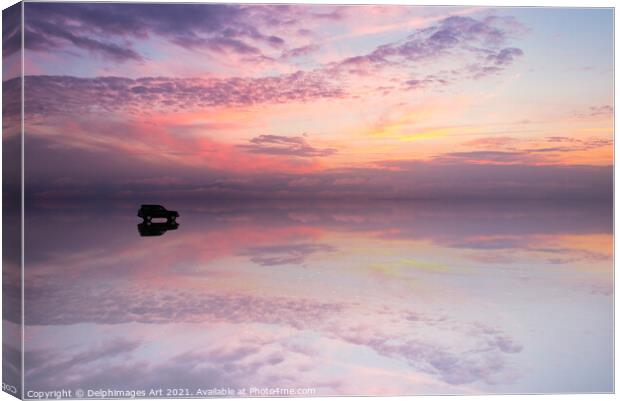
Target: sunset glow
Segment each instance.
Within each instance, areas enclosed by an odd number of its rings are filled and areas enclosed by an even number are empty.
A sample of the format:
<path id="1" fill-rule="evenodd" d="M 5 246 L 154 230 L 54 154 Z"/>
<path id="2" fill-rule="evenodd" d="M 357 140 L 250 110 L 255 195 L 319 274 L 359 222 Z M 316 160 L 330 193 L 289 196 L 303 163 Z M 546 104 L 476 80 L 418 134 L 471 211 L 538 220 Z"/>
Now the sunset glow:
<path id="1" fill-rule="evenodd" d="M 26 100 L 26 157 L 34 160 L 27 174 L 31 195 L 44 198 L 76 195 L 125 197 L 146 191 L 168 196 L 275 198 L 316 196 L 323 197 L 487 197 L 490 193 L 480 185 L 481 176 L 495 181 L 496 191 L 536 198 L 591 195 L 596 198 L 608 196 L 611 186 L 613 112 L 612 85 L 612 11 L 605 9 L 551 9 L 373 6 L 257 5 L 75 4 L 27 3 L 25 24 Z M 542 178 L 570 183 L 547 194 Z M 453 188 L 444 183 L 457 179 L 464 188 Z"/>

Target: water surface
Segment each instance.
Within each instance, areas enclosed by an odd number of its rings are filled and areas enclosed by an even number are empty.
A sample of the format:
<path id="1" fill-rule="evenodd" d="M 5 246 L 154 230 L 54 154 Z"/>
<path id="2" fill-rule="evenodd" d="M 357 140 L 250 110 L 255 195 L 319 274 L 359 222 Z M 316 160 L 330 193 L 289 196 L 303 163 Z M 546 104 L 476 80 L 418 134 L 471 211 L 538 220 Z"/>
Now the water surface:
<path id="1" fill-rule="evenodd" d="M 26 390 L 183 388 L 193 392 L 200 388 L 312 388 L 320 395 L 381 395 L 454 393 L 613 392 L 612 259 L 611 205 L 603 204 L 433 202 L 314 203 L 220 203 L 165 204 L 181 213 L 179 228 L 151 238 L 138 235 L 137 203 L 123 202 L 113 205 L 36 205 L 26 210 Z"/>

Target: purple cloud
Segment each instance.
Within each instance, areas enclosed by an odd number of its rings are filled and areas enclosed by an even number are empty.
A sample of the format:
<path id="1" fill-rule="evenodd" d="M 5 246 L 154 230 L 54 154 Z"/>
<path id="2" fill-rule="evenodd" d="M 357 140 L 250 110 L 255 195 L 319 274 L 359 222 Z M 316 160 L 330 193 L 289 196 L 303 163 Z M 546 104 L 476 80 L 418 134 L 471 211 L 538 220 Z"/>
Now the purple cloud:
<path id="1" fill-rule="evenodd" d="M 67 44 L 102 55 L 117 61 L 142 59 L 142 55 L 130 48 L 126 41 L 122 46 L 109 40 L 134 39 L 142 39 L 154 34 L 164 37 L 174 43 L 189 47 L 200 43 L 209 44 L 209 40 L 213 40 L 214 49 L 224 40 L 222 36 L 226 29 L 232 27 L 244 28 L 245 24 L 238 22 L 244 12 L 242 7 L 215 4 L 211 5 L 186 4 L 182 5 L 155 4 L 68 4 L 40 3 L 27 5 L 26 40 L 25 47 L 32 50 L 64 50 Z M 238 39 L 228 38 L 238 45 L 227 49 L 247 49 Z"/>
<path id="2" fill-rule="evenodd" d="M 286 51 L 287 45 L 283 38 L 268 31 L 273 27 L 286 26 L 309 19 L 341 19 L 343 11 L 339 8 L 328 8 L 323 12 L 312 12 L 303 8 L 284 5 L 169 4 L 84 4 L 39 3 L 27 5 L 26 48 L 37 51 L 65 51 L 71 46 L 97 54 L 115 61 L 141 60 L 145 57 L 132 48 L 135 41 L 157 35 L 181 47 L 190 48 L 200 47 L 217 52 L 235 52 L 241 55 L 252 55 L 264 57 L 258 44 Z M 6 51 L 12 52 L 16 50 L 7 47 Z"/>
<path id="3" fill-rule="evenodd" d="M 543 142 L 531 139 L 523 139 L 501 136 L 503 137 L 485 137 L 470 141 L 464 142 L 467 145 L 485 149 L 467 152 L 453 152 L 440 156 L 440 158 L 460 158 L 464 160 L 474 161 L 509 162 L 522 162 L 533 161 L 542 154 L 549 153 L 564 153 L 590 150 L 602 147 L 611 147 L 614 143 L 611 139 L 596 137 L 592 137 L 584 139 L 560 136 L 553 136 L 542 138 Z M 541 146 L 539 145 L 553 144 L 554 146 Z"/>
<path id="4" fill-rule="evenodd" d="M 26 45 L 28 49 L 41 51 L 68 50 L 70 46 L 104 56 L 115 61 L 138 60 L 145 58 L 133 48 L 132 41 L 147 38 L 151 35 L 158 35 L 179 46 L 187 48 L 199 47 L 218 52 L 232 52 L 251 60 L 276 60 L 277 54 L 265 55 L 270 48 L 280 50 L 280 60 L 304 56 L 318 49 L 319 43 L 290 48 L 282 37 L 266 30 L 272 27 L 289 26 L 311 19 L 341 20 L 348 8 L 342 7 L 319 9 L 297 6 L 247 6 L 186 4 L 182 5 L 154 4 L 54 4 L 38 3 L 28 5 L 29 16 L 26 28 Z M 455 69 L 457 76 L 449 77 L 444 73 L 438 73 L 435 79 L 427 79 L 426 83 L 444 84 L 454 78 L 479 78 L 500 72 L 524 53 L 520 48 L 502 46 L 522 28 L 512 17 L 489 17 L 478 19 L 453 15 L 427 28 L 417 30 L 402 40 L 377 46 L 371 53 L 353 56 L 318 68 L 315 73 L 333 78 L 341 74 L 365 74 L 387 66 L 411 67 L 418 61 L 465 54 L 466 63 Z M 410 88 L 417 86 L 410 81 Z"/>
<path id="5" fill-rule="evenodd" d="M 429 75 L 425 77 L 420 79 L 413 79 L 409 80 L 404 83 L 404 88 L 409 90 L 412 89 L 419 89 L 424 88 L 435 85 L 445 85 L 449 83 L 446 79 L 438 77 L 434 75 Z"/>
<path id="6" fill-rule="evenodd" d="M 487 56 L 487 60 L 493 62 L 497 65 L 503 66 L 512 64 L 512 63 L 516 58 L 521 56 L 524 54 L 522 50 L 517 48 L 503 48 L 498 53 Z"/>
<path id="7" fill-rule="evenodd" d="M 301 46 L 302 47 L 293 48 L 283 52 L 281 58 L 285 59 L 292 58 L 302 57 L 318 51 L 320 48 L 318 45 L 312 44 L 311 45 Z"/>
<path id="8" fill-rule="evenodd" d="M 133 79 L 114 77 L 80 78 L 61 76 L 30 76 L 27 93 L 27 110 L 35 113 L 74 112 L 125 110 L 133 112 L 160 108 L 170 110 L 227 105 L 235 106 L 348 96 L 341 74 L 366 74 L 387 66 L 410 67 L 420 60 L 451 57 L 459 53 L 465 54 L 466 64 L 447 72 L 442 71 L 422 77 L 405 80 L 401 83 L 406 90 L 446 84 L 465 78 L 479 78 L 499 73 L 523 53 L 519 48 L 502 46 L 516 29 L 514 19 L 491 17 L 480 20 L 468 17 L 449 17 L 428 28 L 417 30 L 402 41 L 381 45 L 368 54 L 358 55 L 308 71 L 258 78 L 224 78 L 190 79 L 157 77 Z M 143 38 L 153 34 L 161 35 L 183 47 L 201 47 L 267 60 L 257 43 L 280 49 L 280 58 L 301 57 L 319 49 L 314 43 L 289 50 L 281 37 L 263 33 L 254 25 L 243 21 L 250 17 L 255 22 L 265 19 L 272 10 L 276 19 L 299 18 L 299 13 L 307 9 L 296 7 L 281 7 L 206 5 L 55 4 L 32 3 L 26 31 L 26 47 L 35 50 L 62 48 L 67 44 L 119 61 L 128 59 L 141 60 L 142 56 L 120 39 L 124 37 Z"/>
<path id="9" fill-rule="evenodd" d="M 189 48 L 200 47 L 204 47 L 221 52 L 233 52 L 242 55 L 256 55 L 261 53 L 259 49 L 240 40 L 226 37 L 216 37 L 208 39 L 196 38 L 187 38 L 183 40 L 183 46 Z"/>
<path id="10" fill-rule="evenodd" d="M 499 149 L 497 148 L 506 149 L 513 149 L 512 147 L 514 144 L 519 142 L 519 138 L 504 136 L 492 136 L 490 137 L 485 137 L 465 142 L 466 145 L 477 147 L 492 149 Z"/>
<path id="11" fill-rule="evenodd" d="M 447 153 L 437 157 L 439 159 L 448 159 L 459 160 L 470 163 L 483 162 L 506 163 L 524 163 L 532 160 L 528 153 L 523 151 L 499 151 L 486 150 L 482 151 L 475 151 L 453 152 Z"/>
<path id="12" fill-rule="evenodd" d="M 32 50 L 43 50 L 53 46 L 62 46 L 62 43 L 69 43 L 78 48 L 84 49 L 93 53 L 104 55 L 114 61 L 123 61 L 132 59 L 138 61 L 142 60 L 142 56 L 132 49 L 112 42 L 100 40 L 77 34 L 56 23 L 44 21 L 38 21 L 36 30 L 28 29 L 26 31 L 24 41 L 26 48 Z"/>
<path id="13" fill-rule="evenodd" d="M 614 110 L 613 106 L 609 105 L 602 105 L 598 106 L 591 106 L 587 111 L 583 112 L 575 112 L 575 116 L 580 117 L 578 118 L 604 116 L 609 117 L 613 116 Z"/>
<path id="14" fill-rule="evenodd" d="M 454 55 L 458 51 L 474 58 L 469 60 L 469 65 L 460 72 L 454 71 L 461 76 L 465 74 L 477 78 L 500 72 L 518 57 L 523 55 L 523 50 L 514 47 L 500 48 L 508 39 L 510 35 L 517 31 L 520 26 L 512 17 L 489 17 L 479 20 L 471 17 L 453 16 L 447 18 L 432 26 L 417 30 L 402 41 L 381 45 L 368 54 L 353 56 L 331 66 L 334 71 L 345 72 L 357 74 L 365 74 L 374 69 L 392 65 L 409 66 L 414 62 Z M 435 80 L 441 84 L 446 81 L 448 77 L 439 77 Z"/>
<path id="15" fill-rule="evenodd" d="M 92 112 L 121 110 L 130 113 L 139 113 L 162 109 L 171 111 L 222 106 L 245 106 L 264 103 L 282 103 L 294 101 L 308 101 L 321 98 L 336 98 L 344 96 L 343 90 L 326 79 L 320 73 L 299 71 L 294 73 L 272 77 L 252 78 L 217 78 L 193 79 L 156 77 L 134 79 L 115 77 L 81 78 L 65 76 L 28 76 L 25 104 L 27 113 L 44 115 L 61 114 L 79 114 Z M 20 89 L 18 78 L 5 82 L 7 95 L 18 93 Z M 19 112 L 18 102 L 9 102 L 14 112 Z"/>
<path id="16" fill-rule="evenodd" d="M 312 146 L 307 142 L 306 138 L 302 136 L 294 137 L 274 135 L 261 135 L 251 139 L 249 144 L 238 145 L 238 147 L 252 153 L 275 155 L 281 155 L 303 157 L 316 157 L 329 156 L 335 154 L 338 150 L 331 148 L 316 148 Z"/>

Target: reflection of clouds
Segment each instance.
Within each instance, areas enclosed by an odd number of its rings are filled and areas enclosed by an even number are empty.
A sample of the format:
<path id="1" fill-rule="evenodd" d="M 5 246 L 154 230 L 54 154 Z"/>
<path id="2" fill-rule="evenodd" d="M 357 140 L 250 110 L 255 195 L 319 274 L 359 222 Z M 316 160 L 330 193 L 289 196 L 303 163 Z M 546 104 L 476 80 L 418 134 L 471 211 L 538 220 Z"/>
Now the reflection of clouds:
<path id="1" fill-rule="evenodd" d="M 568 228 L 541 210 L 490 209 L 485 212 L 447 207 L 377 205 L 373 208 L 333 205 L 210 206 L 201 204 L 200 213 L 182 212 L 187 221 L 177 237 L 146 244 L 133 231 L 124 238 L 121 220 L 113 213 L 93 231 L 93 219 L 73 219 L 67 230 L 57 231 L 42 214 L 28 224 L 36 232 L 36 225 L 49 226 L 55 237 L 30 241 L 34 265 L 27 271 L 26 322 L 33 337 L 28 356 L 28 384 L 45 388 L 62 383 L 76 387 L 187 386 L 316 386 L 322 394 L 395 394 L 443 392 L 463 393 L 472 388 L 510 388 L 526 373 L 520 364 L 532 350 L 528 337 L 514 328 L 521 317 L 503 317 L 504 298 L 488 286 L 514 284 L 513 292 L 522 299 L 549 285 L 572 296 L 578 292 L 603 302 L 613 290 L 597 277 L 575 288 L 574 280 L 555 270 L 552 282 L 537 274 L 549 268 L 548 254 L 605 251 L 607 233 L 583 242 L 590 232 L 606 232 L 595 219 L 575 219 L 572 236 L 562 237 Z M 430 260 L 419 245 L 448 254 L 503 255 L 507 260 L 494 260 L 497 265 L 516 260 L 513 252 L 524 251 L 537 269 L 505 274 L 506 269 L 486 270 L 484 276 L 451 267 L 449 259 Z M 97 338 L 78 340 L 79 347 L 62 347 L 45 335 L 50 331 L 73 336 L 83 324 L 96 327 Z M 310 269 L 258 269 L 251 262 L 267 265 L 307 263 Z M 393 268 L 399 274 L 376 277 L 370 267 L 378 263 Z M 127 341 L 110 341 L 122 329 Z M 495 301 L 486 316 L 479 309 Z M 578 208 L 572 215 L 589 215 L 585 209 Z M 353 381 L 361 377 L 364 383 L 356 388 Z M 157 355 L 146 351 L 157 347 Z M 56 218 L 64 212 L 54 211 Z"/>
<path id="2" fill-rule="evenodd" d="M 370 348 L 379 355 L 404 360 L 409 365 L 417 370 L 439 378 L 443 382 L 455 385 L 483 382 L 489 384 L 514 381 L 517 373 L 509 367 L 506 358 L 507 354 L 520 353 L 523 347 L 500 329 L 477 322 L 465 322 L 446 316 L 439 316 L 382 309 L 376 314 L 369 314 L 368 324 L 361 319 L 352 326 L 344 325 L 335 329 L 334 333 L 346 342 Z"/>
<path id="3" fill-rule="evenodd" d="M 301 244 L 287 244 L 270 246 L 256 247 L 250 247 L 240 254 L 250 256 L 250 260 L 257 264 L 264 266 L 272 266 L 294 264 L 298 265 L 303 264 L 308 257 L 316 253 L 323 252 L 330 252 L 335 250 L 335 247 L 325 244 L 320 244 L 305 243 Z"/>
<path id="4" fill-rule="evenodd" d="M 28 366 L 36 366 L 26 373 L 26 382 L 29 388 L 39 390 L 46 390 L 57 389 L 61 382 L 64 386 L 91 389 L 137 389 L 166 387 L 175 388 L 183 386 L 221 382 L 234 384 L 224 371 L 215 369 L 209 366 L 200 365 L 196 356 L 188 353 L 166 360 L 163 364 L 152 365 L 145 361 L 132 361 L 132 351 L 141 344 L 135 343 L 127 343 L 127 347 L 117 349 L 111 354 L 107 352 L 110 348 L 114 348 L 114 343 L 108 343 L 99 349 L 105 352 L 96 354 L 90 351 L 72 353 L 64 351 L 31 351 L 26 353 L 26 362 Z M 207 354 L 204 360 L 209 361 Z"/>
<path id="5" fill-rule="evenodd" d="M 492 383 L 510 381 L 514 374 L 507 366 L 506 358 L 508 354 L 520 352 L 523 347 L 501 329 L 448 316 L 438 316 L 392 306 L 372 307 L 350 303 L 321 302 L 315 299 L 272 296 L 260 297 L 246 294 L 206 293 L 202 290 L 130 287 L 118 288 L 102 288 L 101 284 L 88 286 L 51 288 L 39 291 L 35 288 L 29 291 L 27 324 L 32 325 L 66 325 L 82 323 L 119 324 L 135 322 L 162 325 L 184 323 L 199 324 L 209 326 L 222 323 L 237 325 L 241 333 L 252 326 L 268 324 L 292 332 L 292 336 L 302 338 L 308 333 L 318 333 L 322 337 L 334 339 L 338 344 L 367 348 L 379 357 L 402 360 L 418 371 L 452 385 L 467 384 L 477 382 Z M 210 361 L 209 370 L 222 386 L 244 377 L 249 378 L 262 377 L 262 367 L 278 365 L 286 371 L 291 360 L 303 359 L 302 371 L 320 370 L 323 366 L 320 360 L 325 357 L 320 349 L 312 349 L 302 343 L 272 352 L 257 359 L 253 357 L 269 343 L 263 338 L 247 337 L 242 344 L 222 345 L 205 353 L 196 351 L 182 353 L 166 361 L 155 361 L 162 366 L 151 373 L 156 378 L 160 369 L 167 372 L 175 368 L 176 361 L 185 361 L 184 369 L 191 372 L 205 368 L 204 361 Z M 124 350 L 130 353 L 136 345 L 132 343 L 114 343 L 98 349 L 65 357 L 45 355 L 37 360 L 36 354 L 28 359 L 34 368 L 29 375 L 30 383 L 45 383 L 49 378 L 44 372 L 48 370 L 59 371 L 84 370 L 92 359 L 108 358 Z M 293 384 L 296 376 L 279 375 L 278 380 Z M 103 367 L 97 380 L 105 380 L 100 376 L 107 374 Z M 44 362 L 61 358 L 55 363 Z"/>
<path id="6" fill-rule="evenodd" d="M 464 238 L 462 240 L 454 242 L 450 244 L 451 247 L 462 248 L 488 250 L 506 249 L 515 248 L 521 248 L 528 243 L 528 238 L 513 236 L 503 236 L 481 237 L 473 236 Z"/>
<path id="7" fill-rule="evenodd" d="M 558 255 L 557 256 L 547 257 L 546 262 L 553 264 L 565 264 L 583 261 L 588 262 L 602 262 L 611 260 L 611 255 L 606 253 L 601 252 L 563 247 L 547 248 L 537 248 L 533 247 L 527 250 L 544 254 Z"/>
<path id="8" fill-rule="evenodd" d="M 73 287 L 66 287 L 59 283 L 55 286 L 41 284 L 29 288 L 26 301 L 29 307 L 26 323 L 30 325 L 62 325 L 82 323 L 117 324 L 134 322 L 145 323 L 166 323 L 224 321 L 236 323 L 255 322 L 274 324 L 282 324 L 294 327 L 320 321 L 330 314 L 339 312 L 344 305 L 327 302 L 317 302 L 301 298 L 271 297 L 260 297 L 243 294 L 192 292 L 181 289 L 163 288 L 148 288 L 137 286 L 128 286 L 119 288 L 99 286 L 95 283 Z"/>
<path id="9" fill-rule="evenodd" d="M 133 341 L 121 339 L 117 339 L 100 345 L 90 345 L 87 349 L 73 353 L 60 355 L 53 351 L 45 350 L 36 350 L 26 351 L 24 356 L 25 360 L 26 374 L 28 380 L 47 387 L 44 383 L 49 383 L 49 388 L 58 387 L 59 377 L 54 375 L 61 375 L 65 377 L 81 376 L 85 369 L 91 368 L 93 364 L 97 365 L 110 360 L 114 360 L 121 356 L 127 355 L 136 349 L 141 344 L 137 341 Z"/>
<path id="10" fill-rule="evenodd" d="M 482 263 L 497 264 L 507 264 L 514 263 L 520 257 L 526 257 L 554 265 L 565 264 L 587 263 L 591 266 L 596 263 L 603 263 L 611 260 L 611 242 L 606 250 L 604 245 L 591 249 L 576 248 L 571 246 L 555 236 L 541 235 L 525 236 L 505 236 L 478 237 L 475 236 L 459 240 L 455 242 L 447 241 L 441 244 L 450 247 L 466 249 L 473 252 L 467 256 Z M 589 240 L 589 236 L 585 235 L 580 238 L 585 242 Z"/>
<path id="11" fill-rule="evenodd" d="M 589 290 L 590 294 L 594 295 L 609 296 L 613 296 L 614 292 L 614 290 L 613 283 L 607 283 L 605 284 L 585 284 L 586 289 Z"/>
<path id="12" fill-rule="evenodd" d="M 161 383 L 164 374 L 179 378 L 171 384 L 193 387 L 203 385 L 229 386 L 236 384 L 292 385 L 307 382 L 304 375 L 319 376 L 325 365 L 324 360 L 334 356 L 326 355 L 320 348 L 310 349 L 306 346 L 290 345 L 290 338 L 305 338 L 304 316 L 300 314 L 299 321 L 290 323 L 299 327 L 284 338 L 270 340 L 248 337 L 242 342 L 227 337 L 228 343 L 205 345 L 205 349 L 183 351 L 170 357 L 151 361 L 142 361 L 139 354 L 132 353 L 139 344 L 130 342 L 111 343 L 87 352 L 39 351 L 28 353 L 27 362 L 31 368 L 27 374 L 28 383 L 35 388 L 51 388 L 58 382 L 76 386 L 111 386 L 115 388 Z M 381 357 L 401 359 L 417 370 L 452 386 L 477 382 L 493 383 L 512 379 L 515 373 L 507 369 L 506 355 L 522 350 L 510 337 L 496 329 L 472 333 L 476 326 L 446 320 L 438 325 L 437 320 L 406 322 L 410 332 L 395 336 L 386 328 L 341 325 L 341 321 L 330 316 L 326 323 L 315 321 L 310 325 L 323 336 L 336 340 L 336 344 L 368 348 Z M 440 336 L 444 330 L 459 339 L 449 344 L 443 344 L 432 336 L 417 334 L 417 329 L 433 331 Z M 348 321 L 375 321 L 381 317 L 371 312 L 361 317 L 363 311 L 348 309 Z M 118 375 L 128 368 L 134 369 L 140 365 L 141 375 Z M 252 332 L 253 325 L 236 323 L 240 332 Z M 166 349 L 166 354 L 175 351 Z M 316 381 L 326 384 L 317 377 Z M 123 353 L 123 359 L 116 358 Z"/>
<path id="13" fill-rule="evenodd" d="M 201 337 L 202 343 L 196 347 L 186 347 L 178 351 L 177 347 L 160 349 L 156 360 L 141 360 L 141 352 L 154 344 L 147 341 L 133 342 L 114 340 L 97 347 L 96 351 L 38 350 L 27 353 L 27 363 L 38 367 L 27 372 L 27 387 L 39 390 L 56 389 L 59 383 L 71 387 L 101 389 L 187 388 L 193 391 L 198 388 L 207 389 L 227 387 L 238 388 L 244 386 L 294 387 L 306 382 L 300 375 L 309 364 L 316 368 L 315 361 L 309 355 L 294 354 L 294 349 L 287 348 L 291 332 L 281 333 L 271 333 L 256 326 L 242 326 L 246 331 L 233 326 L 233 330 L 208 340 L 198 327 L 190 335 Z M 340 384 L 338 380 L 320 378 L 310 383 L 319 390 L 332 394 Z M 162 341 L 157 336 L 154 341 Z M 191 338 L 183 339 L 191 342 Z"/>

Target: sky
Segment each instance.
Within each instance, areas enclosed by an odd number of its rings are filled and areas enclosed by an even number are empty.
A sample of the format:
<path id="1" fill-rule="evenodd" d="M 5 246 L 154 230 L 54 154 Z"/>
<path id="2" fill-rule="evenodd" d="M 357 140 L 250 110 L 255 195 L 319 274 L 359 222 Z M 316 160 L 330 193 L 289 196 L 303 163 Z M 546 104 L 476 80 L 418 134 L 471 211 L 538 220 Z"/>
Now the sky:
<path id="1" fill-rule="evenodd" d="M 380 198 L 584 198 L 611 199 L 613 151 L 613 9 L 275 5 L 177 4 L 90 4 L 26 3 L 25 8 L 25 55 L 26 179 L 28 196 L 47 199 L 72 197 L 153 198 L 197 197 L 220 198 Z M 5 63 L 20 56 L 15 35 L 5 34 Z M 18 81 L 8 73 L 3 77 L 9 93 L 19 90 Z M 19 138 L 15 136 L 4 137 L 8 147 Z"/>

